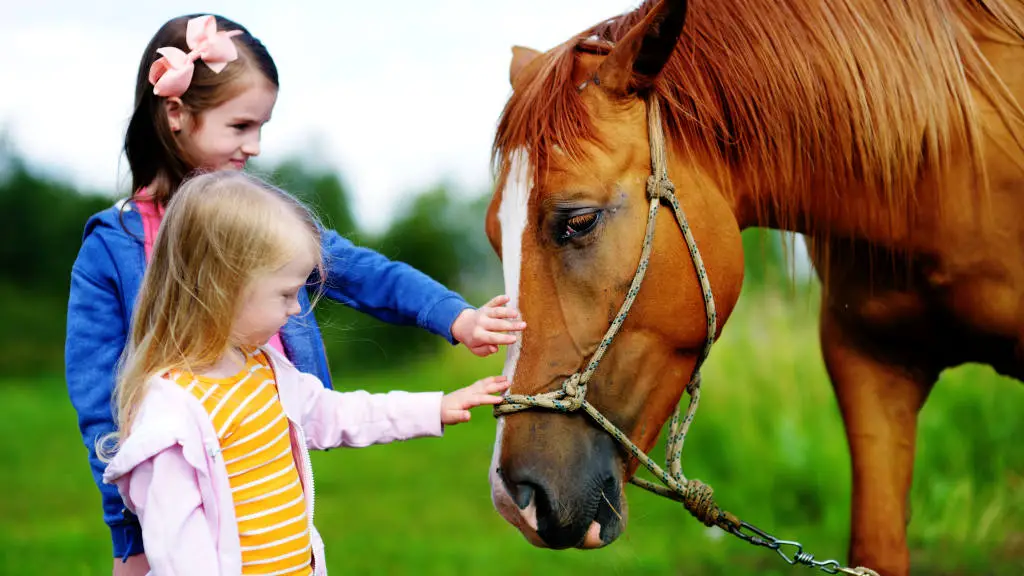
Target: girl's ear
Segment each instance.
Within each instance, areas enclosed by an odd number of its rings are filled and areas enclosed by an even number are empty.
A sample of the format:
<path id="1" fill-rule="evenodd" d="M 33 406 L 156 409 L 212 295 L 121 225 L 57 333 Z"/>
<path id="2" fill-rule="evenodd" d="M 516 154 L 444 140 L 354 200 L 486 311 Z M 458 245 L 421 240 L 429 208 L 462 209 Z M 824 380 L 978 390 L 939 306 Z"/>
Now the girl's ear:
<path id="1" fill-rule="evenodd" d="M 174 133 L 180 132 L 184 124 L 185 116 L 187 112 L 180 98 L 176 97 L 169 97 L 164 100 L 165 110 L 169 125 L 170 130 Z"/>

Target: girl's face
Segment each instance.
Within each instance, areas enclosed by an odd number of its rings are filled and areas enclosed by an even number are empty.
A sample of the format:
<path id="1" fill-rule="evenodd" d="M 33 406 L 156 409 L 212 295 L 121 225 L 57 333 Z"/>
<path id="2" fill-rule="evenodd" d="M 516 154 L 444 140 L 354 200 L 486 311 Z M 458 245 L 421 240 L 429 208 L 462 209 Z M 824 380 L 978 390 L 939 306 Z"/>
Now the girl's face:
<path id="1" fill-rule="evenodd" d="M 173 131 L 183 137 L 183 144 L 187 147 L 202 169 L 212 171 L 227 169 L 242 170 L 249 158 L 260 154 L 261 128 L 269 121 L 278 93 L 277 88 L 255 73 L 249 84 L 240 94 L 216 107 L 206 110 L 194 117 L 181 110 L 169 109 L 168 117 Z"/>
<path id="2" fill-rule="evenodd" d="M 234 344 L 251 347 L 264 345 L 281 329 L 290 317 L 299 314 L 301 310 L 298 298 L 299 291 L 303 289 L 317 263 L 311 249 L 297 251 L 297 255 L 280 268 L 254 278 L 243 296 L 243 302 L 232 328 L 232 340 Z"/>

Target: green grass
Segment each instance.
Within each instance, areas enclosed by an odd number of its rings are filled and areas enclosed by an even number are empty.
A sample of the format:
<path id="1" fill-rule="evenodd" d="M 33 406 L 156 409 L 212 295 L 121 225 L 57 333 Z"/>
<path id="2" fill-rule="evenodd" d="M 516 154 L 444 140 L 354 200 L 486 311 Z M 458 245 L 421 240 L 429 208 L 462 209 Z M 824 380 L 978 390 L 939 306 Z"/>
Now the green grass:
<path id="1" fill-rule="evenodd" d="M 317 492 L 316 522 L 327 544 L 329 569 L 337 573 L 376 574 L 748 574 L 810 574 L 809 570 L 786 566 L 773 552 L 750 546 L 715 529 L 707 530 L 677 505 L 629 487 L 631 523 L 620 541 L 596 552 L 536 550 L 496 514 L 490 502 L 487 474 L 495 425 L 487 409 L 479 409 L 470 424 L 451 428 L 443 439 L 427 439 L 357 450 L 340 449 L 314 455 Z M 801 541 L 818 559 L 845 559 L 849 516 L 849 462 L 841 421 L 820 357 L 812 307 L 746 297 L 706 365 L 703 400 L 684 453 L 684 472 L 713 485 L 720 505 L 779 537 Z M 1024 436 L 1024 386 L 976 365 L 946 372 L 922 414 L 910 529 L 914 574 L 1022 574 L 1024 570 L 1024 451 L 1017 442 Z M 99 515 L 99 498 L 89 478 L 73 412 L 60 379 L 0 381 L 7 414 L 0 422 L 0 458 L 6 467 L 0 481 L 0 574 L 110 574 L 109 539 Z M 454 388 L 500 370 L 501 358 L 479 360 L 459 348 L 421 365 L 338 382 L 346 388 L 429 390 Z"/>

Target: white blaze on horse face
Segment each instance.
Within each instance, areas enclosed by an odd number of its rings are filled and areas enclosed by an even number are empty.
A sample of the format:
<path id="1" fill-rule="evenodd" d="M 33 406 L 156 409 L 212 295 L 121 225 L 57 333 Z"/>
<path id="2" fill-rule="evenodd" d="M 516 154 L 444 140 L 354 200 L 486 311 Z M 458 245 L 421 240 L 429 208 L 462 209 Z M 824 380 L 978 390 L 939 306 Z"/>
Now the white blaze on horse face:
<path id="1" fill-rule="evenodd" d="M 523 236 L 527 220 L 528 201 L 533 187 L 532 172 L 527 153 L 520 149 L 512 152 L 510 159 L 510 167 L 497 217 L 501 228 L 503 275 L 506 294 L 511 298 L 508 306 L 519 307 L 519 293 L 521 273 Z M 507 354 L 503 374 L 512 382 L 520 350 L 520 342 L 507 346 Z"/>
<path id="2" fill-rule="evenodd" d="M 501 227 L 502 262 L 505 292 L 510 298 L 509 307 L 519 307 L 523 236 L 526 228 L 528 203 L 533 186 L 532 172 L 527 153 L 520 149 L 510 154 L 510 167 L 497 216 Z M 507 491 L 503 481 L 498 472 L 498 461 L 500 456 L 504 423 L 504 417 L 498 417 L 496 429 L 496 438 L 489 473 L 493 504 L 503 517 L 518 528 L 529 539 L 539 545 L 540 541 L 536 534 L 535 506 L 532 501 L 525 511 L 520 511 Z M 521 345 L 518 341 L 508 347 L 503 373 L 511 383 L 514 379 Z"/>

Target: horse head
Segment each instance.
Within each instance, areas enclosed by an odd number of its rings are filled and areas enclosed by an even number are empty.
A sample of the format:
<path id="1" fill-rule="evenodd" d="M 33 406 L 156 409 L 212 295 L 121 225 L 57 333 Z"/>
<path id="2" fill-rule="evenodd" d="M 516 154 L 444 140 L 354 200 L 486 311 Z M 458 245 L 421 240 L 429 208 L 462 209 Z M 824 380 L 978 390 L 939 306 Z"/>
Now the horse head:
<path id="1" fill-rule="evenodd" d="M 499 124 L 493 152 L 499 178 L 486 218 L 487 235 L 502 261 L 506 290 L 530 327 L 508 351 L 505 367 L 513 397 L 535 397 L 559 390 L 572 375 L 584 372 L 596 353 L 602 360 L 586 381 L 586 400 L 643 451 L 650 451 L 698 366 L 708 334 L 704 294 L 680 225 L 670 208 L 655 214 L 647 194 L 653 159 L 648 126 L 651 102 L 657 102 L 659 73 L 674 51 L 685 20 L 686 2 L 665 0 L 612 44 L 600 25 L 547 52 L 515 47 L 509 73 L 513 91 Z M 613 542 L 624 530 L 628 517 L 624 486 L 637 469 L 637 460 L 584 413 L 528 410 L 500 415 L 489 477 L 495 506 L 534 546 L 595 548 Z M 740 227 L 729 199 L 716 184 L 721 166 L 676 141 L 665 146 L 667 172 L 705 263 L 718 313 L 712 330 L 719 331 L 739 296 L 744 271 Z M 651 217 L 653 238 L 640 289 L 632 294 Z M 630 296 L 636 297 L 610 342 L 606 335 Z"/>

